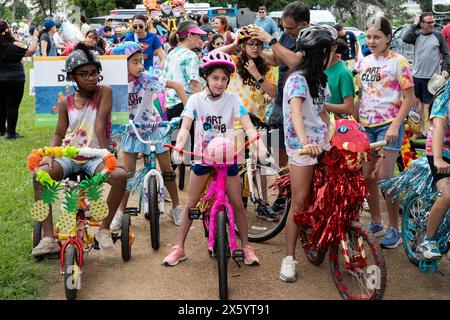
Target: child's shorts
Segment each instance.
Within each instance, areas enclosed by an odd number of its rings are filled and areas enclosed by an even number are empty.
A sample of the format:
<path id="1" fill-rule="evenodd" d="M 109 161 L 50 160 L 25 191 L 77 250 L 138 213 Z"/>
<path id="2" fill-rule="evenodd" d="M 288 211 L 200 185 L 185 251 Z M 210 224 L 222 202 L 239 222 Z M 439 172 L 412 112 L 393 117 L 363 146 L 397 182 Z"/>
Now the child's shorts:
<path id="1" fill-rule="evenodd" d="M 288 162 L 290 165 L 301 166 L 299 167 L 306 166 L 310 166 L 315 165 L 318 163 L 318 159 L 307 155 L 299 155 L 295 153 L 292 153 L 288 155 Z"/>
<path id="2" fill-rule="evenodd" d="M 214 169 L 212 166 L 203 165 L 199 164 L 196 164 L 192 166 L 192 171 L 193 171 L 195 175 L 200 176 L 211 173 Z M 228 168 L 228 176 L 236 176 L 239 172 L 238 166 L 236 163 L 234 164 Z"/>
<path id="3" fill-rule="evenodd" d="M 77 172 L 83 171 L 90 176 L 94 175 L 99 165 L 103 163 L 103 158 L 99 157 L 96 157 L 79 164 L 75 162 L 71 159 L 66 157 L 60 158 L 55 157 L 54 160 L 63 168 L 64 178 L 66 178 L 73 174 Z"/>
<path id="4" fill-rule="evenodd" d="M 124 152 L 131 153 L 142 153 L 146 155 L 150 155 L 150 144 L 144 144 L 140 142 L 134 134 L 127 132 L 122 136 L 121 147 Z M 149 131 L 144 134 L 141 134 L 142 139 L 147 141 L 150 140 L 160 140 L 164 135 L 166 128 L 158 128 L 154 131 Z M 162 144 L 170 143 L 170 135 L 164 139 L 163 143 L 156 144 L 156 154 L 161 154 L 168 150 L 168 148 L 164 148 Z"/>
<path id="5" fill-rule="evenodd" d="M 386 133 L 392 123 L 387 123 L 382 125 L 371 127 L 365 127 L 366 135 L 368 136 L 370 143 L 378 142 L 385 139 Z M 387 144 L 383 149 L 395 151 L 400 151 L 402 147 L 405 130 L 403 122 L 400 127 L 397 141 Z"/>

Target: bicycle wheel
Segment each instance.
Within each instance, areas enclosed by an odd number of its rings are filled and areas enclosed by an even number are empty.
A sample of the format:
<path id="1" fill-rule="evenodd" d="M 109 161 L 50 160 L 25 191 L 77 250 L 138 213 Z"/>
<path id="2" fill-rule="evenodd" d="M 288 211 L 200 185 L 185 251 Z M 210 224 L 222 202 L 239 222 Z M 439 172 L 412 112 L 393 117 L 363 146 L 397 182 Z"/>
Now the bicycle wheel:
<path id="1" fill-rule="evenodd" d="M 422 257 L 418 250 L 420 244 L 425 236 L 428 219 L 428 213 L 434 203 L 420 199 L 420 197 L 415 197 L 406 206 L 402 219 L 401 227 L 402 229 L 403 246 L 408 258 L 413 264 L 418 265 Z"/>
<path id="2" fill-rule="evenodd" d="M 158 192 L 157 185 L 156 176 L 152 176 L 149 178 L 148 191 L 148 203 L 150 226 L 150 231 L 151 245 L 154 250 L 158 250 L 160 245 L 160 241 L 159 222 L 160 214 L 158 206 Z"/>
<path id="3" fill-rule="evenodd" d="M 228 255 L 228 243 L 226 227 L 227 227 L 226 218 L 226 211 L 220 211 L 217 216 L 217 240 L 216 238 L 217 246 L 216 244 L 217 251 L 216 255 L 218 266 L 219 290 L 219 296 L 222 301 L 228 299 L 228 275 L 227 271 Z"/>
<path id="4" fill-rule="evenodd" d="M 309 262 L 314 265 L 317 266 L 321 265 L 325 258 L 327 250 L 325 249 L 316 250 L 312 249 L 305 248 L 304 245 L 307 242 L 310 235 L 311 229 L 310 227 L 301 227 L 299 231 L 299 239 L 302 245 L 302 247 Z"/>
<path id="5" fill-rule="evenodd" d="M 122 259 L 125 261 L 129 261 L 131 257 L 131 242 L 130 244 L 132 231 L 131 218 L 129 214 L 124 214 L 122 218 L 121 237 L 121 251 Z"/>
<path id="6" fill-rule="evenodd" d="M 76 246 L 72 245 L 68 245 L 65 250 L 64 269 L 64 277 L 65 295 L 68 300 L 75 300 L 77 296 L 77 293 L 81 279 L 81 271 L 78 265 L 78 261 L 77 252 Z"/>
<path id="7" fill-rule="evenodd" d="M 342 241 L 337 245 L 331 246 L 329 255 L 332 277 L 341 297 L 346 300 L 382 300 L 386 286 L 386 269 L 383 255 L 378 244 L 371 235 L 362 230 L 362 226 L 358 222 L 353 222 L 349 230 L 346 234 L 346 242 Z"/>
<path id="8" fill-rule="evenodd" d="M 268 166 L 260 164 L 252 165 L 251 179 L 249 178 L 247 166 L 239 172 L 241 180 L 242 198 L 246 212 L 248 224 L 248 239 L 252 242 L 262 242 L 270 239 L 276 236 L 284 227 L 286 220 L 286 213 L 289 211 L 283 210 L 275 213 L 271 208 L 279 195 L 270 188 L 275 183 L 278 176 L 277 170 Z M 250 186 L 252 186 L 254 197 L 250 194 Z M 236 227 L 237 234 L 240 234 Z"/>

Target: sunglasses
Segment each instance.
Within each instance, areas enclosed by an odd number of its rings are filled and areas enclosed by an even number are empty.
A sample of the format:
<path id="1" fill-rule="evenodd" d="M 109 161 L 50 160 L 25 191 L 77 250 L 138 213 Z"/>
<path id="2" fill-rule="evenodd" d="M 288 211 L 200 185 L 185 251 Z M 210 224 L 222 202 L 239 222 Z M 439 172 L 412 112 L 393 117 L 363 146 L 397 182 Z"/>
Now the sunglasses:
<path id="1" fill-rule="evenodd" d="M 248 42 L 247 41 L 246 45 L 251 48 L 259 48 L 263 46 L 263 44 L 259 42 L 250 43 Z"/>
<path id="2" fill-rule="evenodd" d="M 141 30 L 145 28 L 145 26 L 143 25 L 133 25 L 133 29 L 135 29 L 135 30 L 139 28 L 140 30 L 141 28 Z"/>
<path id="3" fill-rule="evenodd" d="M 265 13 L 265 11 L 260 11 L 257 13 Z"/>
<path id="4" fill-rule="evenodd" d="M 295 26 L 293 27 L 287 27 L 283 25 L 282 26 L 286 31 L 293 30 L 297 28 L 302 24 L 300 23 Z"/>
<path id="5" fill-rule="evenodd" d="M 224 42 L 215 42 L 214 45 L 219 46 L 223 46 L 224 44 Z"/>

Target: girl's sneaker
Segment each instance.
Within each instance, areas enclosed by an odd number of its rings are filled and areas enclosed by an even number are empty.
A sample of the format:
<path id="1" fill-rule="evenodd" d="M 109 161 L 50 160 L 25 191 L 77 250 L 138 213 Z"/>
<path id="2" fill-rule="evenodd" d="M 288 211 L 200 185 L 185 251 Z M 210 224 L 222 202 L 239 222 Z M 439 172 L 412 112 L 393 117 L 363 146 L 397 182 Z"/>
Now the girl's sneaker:
<path id="1" fill-rule="evenodd" d="M 431 238 L 425 237 L 419 247 L 419 251 L 422 252 L 423 256 L 428 259 L 437 259 L 441 257 L 441 254 L 437 245 L 437 241 Z"/>
<path id="2" fill-rule="evenodd" d="M 246 245 L 242 250 L 244 253 L 244 263 L 249 266 L 256 266 L 260 264 L 259 260 L 256 255 L 255 256 L 254 250 L 250 245 Z"/>
<path id="3" fill-rule="evenodd" d="M 294 282 L 296 279 L 296 264 L 298 264 L 299 263 L 295 260 L 294 260 L 293 256 L 286 256 L 282 261 L 279 277 L 282 281 L 289 282 Z"/>
<path id="4" fill-rule="evenodd" d="M 123 214 L 121 211 L 117 211 L 115 215 L 111 224 L 111 227 L 113 231 L 115 231 L 120 230 L 122 226 L 122 222 Z"/>
<path id="5" fill-rule="evenodd" d="M 383 248 L 391 249 L 395 248 L 399 245 L 402 244 L 402 233 L 396 229 L 391 227 L 390 226 L 387 232 L 386 231 L 385 237 L 381 240 L 380 245 Z"/>
<path id="6" fill-rule="evenodd" d="M 372 234 L 376 237 L 384 236 L 383 235 L 387 232 L 384 230 L 384 226 L 381 222 L 381 224 L 377 224 L 373 222 L 371 222 L 365 227 L 365 231 L 372 232 Z"/>
<path id="7" fill-rule="evenodd" d="M 172 246 L 171 252 L 169 255 L 164 258 L 163 263 L 164 266 L 175 266 L 180 262 L 187 260 L 184 249 L 178 246 L 174 246 L 173 248 Z"/>

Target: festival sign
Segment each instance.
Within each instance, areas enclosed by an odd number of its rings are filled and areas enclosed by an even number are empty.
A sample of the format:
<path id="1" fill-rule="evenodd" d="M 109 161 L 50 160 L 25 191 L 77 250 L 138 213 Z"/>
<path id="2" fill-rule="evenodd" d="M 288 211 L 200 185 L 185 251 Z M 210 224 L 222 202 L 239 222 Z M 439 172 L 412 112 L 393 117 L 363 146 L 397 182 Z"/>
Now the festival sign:
<path id="1" fill-rule="evenodd" d="M 35 109 L 36 116 L 35 121 L 35 126 L 56 126 L 57 122 L 59 104 L 64 97 L 73 93 L 75 84 L 68 80 L 65 69 L 65 63 L 66 57 L 59 56 L 57 57 L 35 57 L 34 69 Z M 128 83 L 127 56 L 98 56 L 102 65 L 102 70 L 99 77 L 99 84 L 108 85 L 112 88 L 113 95 L 112 120 L 112 124 L 124 124 L 128 123 Z"/>
<path id="2" fill-rule="evenodd" d="M 185 1 L 183 0 L 174 0 L 170 1 L 162 0 L 144 0 L 144 4 L 147 9 L 147 15 L 152 19 L 154 27 L 159 35 L 165 40 L 170 31 L 176 30 L 176 28 L 185 13 L 184 7 Z"/>

